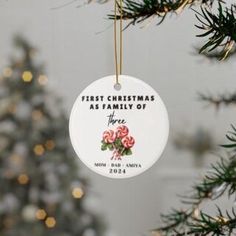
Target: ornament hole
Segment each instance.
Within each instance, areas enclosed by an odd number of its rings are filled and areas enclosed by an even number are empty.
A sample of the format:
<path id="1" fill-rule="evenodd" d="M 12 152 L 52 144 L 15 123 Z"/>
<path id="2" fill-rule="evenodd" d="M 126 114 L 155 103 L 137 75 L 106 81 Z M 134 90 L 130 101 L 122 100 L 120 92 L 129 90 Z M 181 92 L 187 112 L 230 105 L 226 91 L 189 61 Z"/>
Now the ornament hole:
<path id="1" fill-rule="evenodd" d="M 114 88 L 116 91 L 120 91 L 121 89 L 121 84 L 120 83 L 116 83 L 114 84 Z"/>

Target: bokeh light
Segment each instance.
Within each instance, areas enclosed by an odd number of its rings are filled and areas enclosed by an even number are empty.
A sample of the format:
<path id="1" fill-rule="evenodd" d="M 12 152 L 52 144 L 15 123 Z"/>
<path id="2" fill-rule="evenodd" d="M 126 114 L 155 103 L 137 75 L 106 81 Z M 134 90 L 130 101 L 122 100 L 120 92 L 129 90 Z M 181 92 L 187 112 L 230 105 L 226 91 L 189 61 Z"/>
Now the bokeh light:
<path id="1" fill-rule="evenodd" d="M 48 228 L 52 228 L 55 227 L 56 223 L 56 221 L 54 217 L 47 217 L 46 221 L 45 222 L 45 223 Z"/>
<path id="2" fill-rule="evenodd" d="M 46 85 L 48 81 L 48 80 L 47 76 L 43 75 L 40 75 L 38 78 L 38 83 L 41 85 Z"/>
<path id="3" fill-rule="evenodd" d="M 72 193 L 73 197 L 78 199 L 83 197 L 84 193 L 82 189 L 78 187 L 77 187 L 73 189 Z"/>
<path id="4" fill-rule="evenodd" d="M 42 146 L 44 145 L 39 144 L 37 145 L 35 145 L 34 149 L 34 153 L 39 156 L 43 155 L 45 151 L 44 147 Z"/>
<path id="5" fill-rule="evenodd" d="M 23 185 L 27 184 L 29 182 L 29 178 L 26 174 L 22 174 L 18 176 L 18 182 Z"/>
<path id="6" fill-rule="evenodd" d="M 45 210 L 43 209 L 38 209 L 36 212 L 36 218 L 39 220 L 44 220 L 46 218 L 47 214 Z"/>
<path id="7" fill-rule="evenodd" d="M 31 82 L 33 78 L 33 76 L 31 72 L 29 71 L 24 71 L 22 75 L 22 80 L 25 82 Z"/>

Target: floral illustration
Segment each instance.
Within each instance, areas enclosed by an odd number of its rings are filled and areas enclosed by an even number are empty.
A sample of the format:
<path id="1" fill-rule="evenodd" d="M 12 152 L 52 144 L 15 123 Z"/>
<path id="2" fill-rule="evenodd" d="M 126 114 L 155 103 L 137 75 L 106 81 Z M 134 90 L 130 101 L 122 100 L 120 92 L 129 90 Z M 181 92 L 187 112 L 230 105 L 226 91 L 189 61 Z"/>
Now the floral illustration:
<path id="1" fill-rule="evenodd" d="M 134 146 L 135 142 L 135 139 L 131 136 L 129 134 L 129 130 L 127 126 L 123 125 L 116 127 L 115 131 L 111 129 L 103 132 L 101 150 L 104 151 L 106 150 L 113 151 L 113 156 L 112 154 L 111 160 L 122 160 L 121 157 L 127 155 L 132 155 L 132 150 L 130 149 Z"/>

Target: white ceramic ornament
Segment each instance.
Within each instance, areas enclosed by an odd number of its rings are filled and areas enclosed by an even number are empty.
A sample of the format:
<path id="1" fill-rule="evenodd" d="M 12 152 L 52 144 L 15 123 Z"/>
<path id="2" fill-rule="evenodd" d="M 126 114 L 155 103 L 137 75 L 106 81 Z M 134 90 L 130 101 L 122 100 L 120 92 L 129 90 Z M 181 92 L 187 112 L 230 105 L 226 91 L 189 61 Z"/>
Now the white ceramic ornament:
<path id="1" fill-rule="evenodd" d="M 120 89 L 114 88 L 115 76 L 108 76 L 95 81 L 82 91 L 76 100 L 71 113 L 69 127 L 71 141 L 76 153 L 84 164 L 92 170 L 101 175 L 112 178 L 128 178 L 142 173 L 149 168 L 158 160 L 162 153 L 167 142 L 169 130 L 169 123 L 167 111 L 163 102 L 155 90 L 141 80 L 129 76 L 121 75 L 119 77 Z"/>

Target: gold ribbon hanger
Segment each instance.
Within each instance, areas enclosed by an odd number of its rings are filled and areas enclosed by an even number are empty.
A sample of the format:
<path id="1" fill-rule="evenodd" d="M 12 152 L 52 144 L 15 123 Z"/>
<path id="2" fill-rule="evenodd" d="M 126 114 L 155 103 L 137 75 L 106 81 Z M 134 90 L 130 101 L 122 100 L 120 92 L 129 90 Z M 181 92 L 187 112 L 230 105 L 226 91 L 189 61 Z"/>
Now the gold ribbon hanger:
<path id="1" fill-rule="evenodd" d="M 117 0 L 114 0 L 114 12 L 115 16 L 114 21 L 114 48 L 115 64 L 116 82 L 115 87 L 119 90 L 121 86 L 119 82 L 119 75 L 123 74 L 122 73 L 123 55 L 123 9 L 122 2 L 124 0 L 119 0 L 120 15 L 119 34 L 119 65 L 118 62 L 118 45 L 117 26 L 117 12 L 118 4 Z"/>

